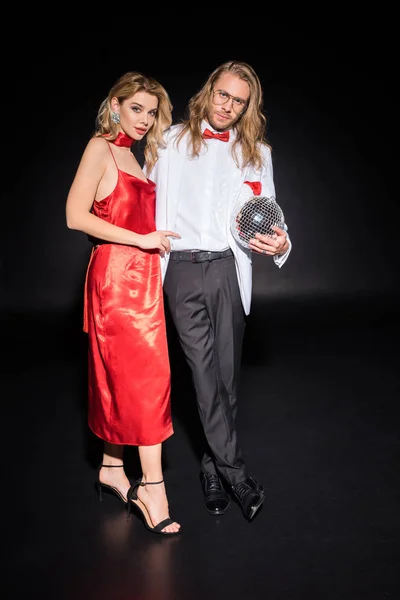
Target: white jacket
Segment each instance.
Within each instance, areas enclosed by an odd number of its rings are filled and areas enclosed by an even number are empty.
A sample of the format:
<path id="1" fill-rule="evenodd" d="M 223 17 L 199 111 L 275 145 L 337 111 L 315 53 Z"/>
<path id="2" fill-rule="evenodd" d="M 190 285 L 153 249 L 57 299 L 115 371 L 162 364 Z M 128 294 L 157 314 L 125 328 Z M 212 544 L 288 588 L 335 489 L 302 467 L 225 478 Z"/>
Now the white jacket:
<path id="1" fill-rule="evenodd" d="M 234 254 L 237 274 L 242 302 L 245 314 L 250 312 L 252 289 L 252 252 L 238 244 L 232 235 L 230 227 L 231 216 L 235 207 L 254 195 L 252 188 L 244 182 L 261 182 L 261 196 L 275 197 L 275 190 L 273 178 L 273 170 L 270 149 L 262 144 L 263 166 L 260 171 L 250 167 L 243 170 L 233 166 L 228 196 L 231 200 L 217 217 L 226 231 L 228 242 Z M 170 230 L 175 231 L 175 224 L 178 207 L 178 200 L 182 174 L 185 168 L 185 163 L 188 159 L 187 136 L 181 140 L 177 149 L 174 143 L 175 138 L 181 127 L 175 124 L 166 133 L 167 148 L 159 150 L 159 159 L 151 172 L 146 173 L 147 177 L 156 184 L 156 230 Z M 288 237 L 289 248 L 285 254 L 273 257 L 275 263 L 279 268 L 284 264 L 291 250 L 292 245 Z M 161 260 L 163 282 L 170 257 L 166 254 Z"/>

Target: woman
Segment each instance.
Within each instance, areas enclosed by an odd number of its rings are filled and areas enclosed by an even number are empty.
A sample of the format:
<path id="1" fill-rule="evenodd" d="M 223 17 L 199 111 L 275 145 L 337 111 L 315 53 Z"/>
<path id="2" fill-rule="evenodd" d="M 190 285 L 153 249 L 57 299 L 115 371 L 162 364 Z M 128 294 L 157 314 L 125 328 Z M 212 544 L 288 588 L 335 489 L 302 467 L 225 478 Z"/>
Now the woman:
<path id="1" fill-rule="evenodd" d="M 170 125 L 172 108 L 167 92 L 157 81 L 138 72 L 129 72 L 120 77 L 100 106 L 95 133 L 86 146 L 69 192 L 66 204 L 67 227 L 87 233 L 95 242 L 86 277 L 84 329 L 88 334 L 89 350 L 88 380 L 89 384 L 88 424 L 95 435 L 104 440 L 103 460 L 99 467 L 97 483 L 100 497 L 103 489 L 113 492 L 127 505 L 129 516 L 132 506 L 139 510 L 147 528 L 155 533 L 172 536 L 178 534 L 181 526 L 169 517 L 168 503 L 162 473 L 162 442 L 173 434 L 170 407 L 170 375 L 159 256 L 170 252 L 169 236 L 180 237 L 172 231 L 157 231 L 155 225 L 155 184 L 145 176 L 131 150 L 132 144 L 146 136 L 145 157 L 147 163 L 156 164 L 158 147 L 163 144 L 163 133 Z M 125 445 L 138 446 L 143 477 L 132 486 L 124 471 L 123 454 Z"/>

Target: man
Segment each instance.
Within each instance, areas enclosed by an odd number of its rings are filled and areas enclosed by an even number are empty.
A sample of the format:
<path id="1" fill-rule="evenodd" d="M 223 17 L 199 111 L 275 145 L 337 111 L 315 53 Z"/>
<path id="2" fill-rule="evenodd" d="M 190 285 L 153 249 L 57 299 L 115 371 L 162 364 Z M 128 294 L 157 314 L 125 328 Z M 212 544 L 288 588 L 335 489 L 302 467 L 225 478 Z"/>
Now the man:
<path id="1" fill-rule="evenodd" d="M 233 61 L 222 64 L 212 73 L 202 88 L 189 102 L 189 118 L 167 131 L 167 147 L 162 149 L 155 167 L 147 176 L 157 185 L 156 229 L 178 231 L 182 238 L 171 240 L 171 253 L 162 255 L 164 290 L 170 312 L 186 359 L 191 369 L 200 416 L 208 444 L 201 466 L 201 480 L 206 508 L 211 515 L 223 515 L 229 507 L 232 496 L 250 522 L 264 502 L 264 490 L 260 483 L 247 473 L 236 432 L 237 391 L 246 314 L 250 312 L 252 278 L 251 251 L 273 257 L 277 266 L 282 266 L 291 250 L 291 243 L 283 229 L 275 228 L 276 234 L 273 238 L 257 234 L 247 250 L 236 243 L 230 230 L 230 219 L 234 207 L 254 195 L 275 197 L 270 146 L 265 141 L 266 119 L 262 112 L 263 94 L 259 78 L 249 64 Z"/>

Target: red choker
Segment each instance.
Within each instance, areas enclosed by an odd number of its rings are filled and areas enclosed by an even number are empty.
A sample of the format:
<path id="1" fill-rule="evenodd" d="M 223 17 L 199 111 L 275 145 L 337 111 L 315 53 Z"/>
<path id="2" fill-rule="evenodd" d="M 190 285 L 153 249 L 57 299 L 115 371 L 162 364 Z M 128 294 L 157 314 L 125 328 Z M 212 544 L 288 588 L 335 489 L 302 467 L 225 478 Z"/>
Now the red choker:
<path id="1" fill-rule="evenodd" d="M 135 141 L 135 140 L 130 137 L 123 132 L 119 132 L 116 138 L 112 143 L 118 146 L 130 148 Z"/>

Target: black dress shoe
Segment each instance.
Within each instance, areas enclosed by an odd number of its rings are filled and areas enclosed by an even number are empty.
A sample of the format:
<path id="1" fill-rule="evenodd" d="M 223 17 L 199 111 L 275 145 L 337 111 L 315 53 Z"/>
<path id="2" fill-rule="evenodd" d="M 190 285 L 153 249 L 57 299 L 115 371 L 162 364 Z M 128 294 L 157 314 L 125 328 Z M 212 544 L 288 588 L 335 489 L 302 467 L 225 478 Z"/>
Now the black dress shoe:
<path id="1" fill-rule="evenodd" d="M 218 475 L 202 472 L 200 477 L 205 500 L 205 508 L 210 514 L 218 516 L 224 514 L 230 506 L 230 500 L 228 495 L 224 489 L 221 481 Z"/>
<path id="2" fill-rule="evenodd" d="M 263 488 L 253 477 L 248 477 L 248 478 L 232 487 L 232 495 L 242 509 L 244 515 L 249 521 L 254 518 L 255 515 L 264 501 L 265 497 Z"/>

